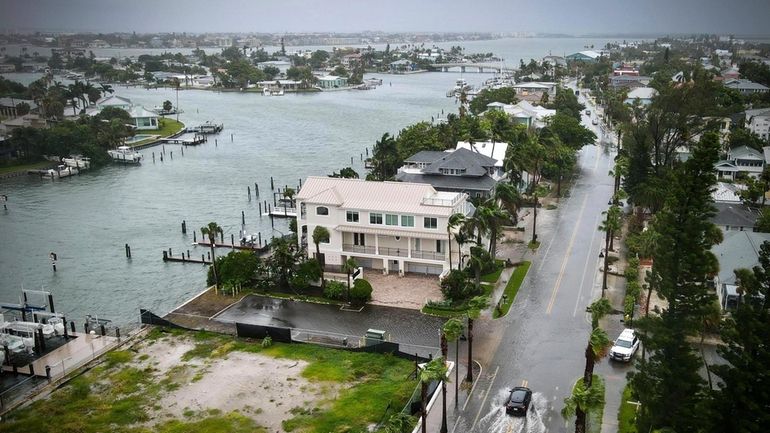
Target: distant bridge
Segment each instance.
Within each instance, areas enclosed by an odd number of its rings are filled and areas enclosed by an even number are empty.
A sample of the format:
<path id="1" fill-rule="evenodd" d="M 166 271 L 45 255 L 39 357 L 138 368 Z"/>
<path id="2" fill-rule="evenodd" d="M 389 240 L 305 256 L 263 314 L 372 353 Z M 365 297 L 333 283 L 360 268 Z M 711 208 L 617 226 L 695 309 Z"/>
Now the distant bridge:
<path id="1" fill-rule="evenodd" d="M 467 68 L 476 69 L 478 73 L 491 72 L 495 72 L 499 73 L 504 72 L 514 72 L 518 69 L 508 67 L 504 67 L 497 65 L 486 63 L 477 63 L 457 62 L 452 63 L 436 63 L 432 65 L 437 71 L 439 69 L 443 72 L 450 72 L 450 68 L 459 68 L 462 73 L 466 72 Z"/>

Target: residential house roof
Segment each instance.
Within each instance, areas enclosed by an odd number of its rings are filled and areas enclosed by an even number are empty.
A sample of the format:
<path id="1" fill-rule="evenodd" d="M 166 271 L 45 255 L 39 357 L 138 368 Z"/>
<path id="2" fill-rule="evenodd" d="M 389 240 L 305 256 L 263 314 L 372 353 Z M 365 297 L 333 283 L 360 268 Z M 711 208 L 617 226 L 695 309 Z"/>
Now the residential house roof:
<path id="1" fill-rule="evenodd" d="M 752 229 L 755 227 L 758 216 L 757 212 L 753 210 L 744 204 L 740 203 L 734 203 L 716 202 L 714 205 L 718 212 L 711 218 L 711 222 L 719 226 L 742 227 Z"/>
<path id="2" fill-rule="evenodd" d="M 380 182 L 351 179 L 310 176 L 297 194 L 296 199 L 310 203 L 334 205 L 346 208 L 398 213 L 408 213 L 421 215 L 450 216 L 453 212 L 453 208 L 461 199 L 457 193 L 447 193 L 437 192 L 430 184 L 424 183 L 398 182 Z"/>
<path id="3" fill-rule="evenodd" d="M 405 163 L 431 163 L 439 159 L 447 154 L 449 152 L 441 151 L 421 151 L 405 159 Z"/>
<path id="4" fill-rule="evenodd" d="M 728 284 L 734 284 L 736 279 L 734 272 L 735 269 L 745 268 L 749 269 L 758 264 L 758 259 L 759 249 L 762 243 L 766 241 L 770 241 L 770 233 L 763 233 L 748 231 L 730 231 L 725 233 L 722 243 L 713 246 L 711 250 L 719 261 L 720 269 L 718 276 L 721 283 Z"/>
<path id="5" fill-rule="evenodd" d="M 764 154 L 754 149 L 744 145 L 730 149 L 728 153 L 728 160 L 745 159 L 749 159 L 764 160 Z"/>
<path id="6" fill-rule="evenodd" d="M 480 191 L 485 192 L 490 191 L 496 186 L 497 182 L 489 176 L 453 176 L 449 175 L 443 176 L 428 175 L 416 173 L 401 172 L 396 175 L 396 179 L 402 182 L 425 183 L 432 185 L 436 189 L 475 191 Z"/>
<path id="7" fill-rule="evenodd" d="M 129 115 L 133 118 L 155 118 L 159 117 L 157 113 L 147 110 L 141 106 L 132 106 L 128 111 Z"/>
<path id="8" fill-rule="evenodd" d="M 508 147 L 508 143 L 487 141 L 470 143 L 470 142 L 461 141 L 456 144 L 456 149 L 468 149 L 495 160 L 494 167 L 502 167 Z"/>
<path id="9" fill-rule="evenodd" d="M 19 103 L 24 103 L 29 104 L 30 110 L 34 110 L 38 107 L 34 100 L 22 99 L 6 97 L 2 97 L 0 100 L 0 107 L 16 107 Z"/>
<path id="10" fill-rule="evenodd" d="M 748 121 L 749 120 L 753 117 L 761 117 L 770 116 L 770 108 L 761 108 L 757 109 L 745 110 L 745 117 Z"/>
<path id="11" fill-rule="evenodd" d="M 431 163 L 423 169 L 423 173 L 427 175 L 436 174 L 444 174 L 442 170 L 449 169 L 465 169 L 464 176 L 469 176 L 474 177 L 483 176 L 488 173 L 486 167 L 493 167 L 497 161 L 491 158 L 464 148 L 460 148 L 452 152 L 444 152 L 440 158 Z"/>
<path id="12" fill-rule="evenodd" d="M 739 192 L 746 187 L 739 184 L 721 182 L 717 182 L 714 190 L 712 193 L 712 197 L 715 202 L 734 203 L 741 203 Z"/>
<path id="13" fill-rule="evenodd" d="M 109 95 L 98 100 L 96 103 L 97 106 L 119 106 L 132 105 L 132 101 L 128 98 L 116 95 Z"/>
<path id="14" fill-rule="evenodd" d="M 746 79 L 730 79 L 723 82 L 726 87 L 741 90 L 769 90 L 767 87 L 759 83 L 756 83 Z"/>

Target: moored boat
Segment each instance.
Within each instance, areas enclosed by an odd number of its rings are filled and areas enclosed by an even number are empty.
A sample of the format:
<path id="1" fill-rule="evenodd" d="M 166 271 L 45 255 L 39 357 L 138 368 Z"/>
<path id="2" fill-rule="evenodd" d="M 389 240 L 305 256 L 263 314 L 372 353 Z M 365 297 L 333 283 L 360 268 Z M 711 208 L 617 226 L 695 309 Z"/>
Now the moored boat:
<path id="1" fill-rule="evenodd" d="M 62 162 L 65 166 L 69 167 L 73 167 L 81 170 L 90 168 L 90 158 L 79 155 L 73 155 L 67 158 L 62 158 Z"/>
<path id="2" fill-rule="evenodd" d="M 109 156 L 116 162 L 128 164 L 139 164 L 143 158 L 142 154 L 138 152 L 127 146 L 121 146 L 116 149 L 112 150 L 108 150 Z"/>

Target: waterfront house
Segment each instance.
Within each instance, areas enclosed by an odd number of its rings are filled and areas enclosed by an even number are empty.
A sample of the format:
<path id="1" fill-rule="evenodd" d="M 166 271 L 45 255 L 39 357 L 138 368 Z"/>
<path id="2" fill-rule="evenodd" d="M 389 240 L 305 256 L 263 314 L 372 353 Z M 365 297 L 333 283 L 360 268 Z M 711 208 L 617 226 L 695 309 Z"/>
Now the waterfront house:
<path id="1" fill-rule="evenodd" d="M 507 104 L 496 102 L 491 103 L 487 105 L 489 111 L 502 111 L 511 117 L 515 123 L 524 125 L 528 128 L 532 127 L 538 129 L 544 127 L 547 121 L 547 118 L 556 114 L 556 110 L 551 109 L 547 109 L 541 106 L 536 106 L 525 100 L 521 100 L 515 104 Z"/>
<path id="2" fill-rule="evenodd" d="M 416 71 L 418 68 L 416 63 L 407 59 L 400 59 L 389 64 L 391 74 L 392 73 L 400 73 Z"/>
<path id="3" fill-rule="evenodd" d="M 332 89 L 336 88 L 347 87 L 348 83 L 346 77 L 340 77 L 332 75 L 327 75 L 318 79 L 318 87 L 322 89 Z"/>
<path id="4" fill-rule="evenodd" d="M 729 88 L 734 89 L 744 95 L 749 95 L 759 93 L 767 93 L 770 89 L 762 84 L 756 83 L 746 79 L 728 79 L 723 82 L 724 86 Z"/>
<path id="5" fill-rule="evenodd" d="M 496 184 L 500 177 L 500 170 L 494 165 L 498 162 L 492 158 L 466 148 L 461 147 L 455 150 L 447 151 L 421 151 L 405 159 L 404 164 L 398 171 L 395 179 L 403 182 L 426 183 L 431 185 L 438 191 L 462 192 L 474 197 L 488 197 L 492 195 Z M 507 147 L 506 143 L 495 143 L 501 148 Z"/>
<path id="6" fill-rule="evenodd" d="M 638 101 L 644 106 L 651 104 L 653 98 L 657 95 L 657 91 L 653 88 L 649 87 L 639 87 L 632 90 L 628 93 L 626 98 L 625 103 L 630 105 L 637 101 Z"/>
<path id="7" fill-rule="evenodd" d="M 567 62 L 585 62 L 594 63 L 598 62 L 601 57 L 601 53 L 591 50 L 585 50 L 587 51 L 582 51 L 568 55 L 566 57 Z"/>
<path id="8" fill-rule="evenodd" d="M 107 107 L 113 107 L 122 109 L 128 112 L 132 119 L 134 127 L 139 130 L 150 130 L 159 128 L 158 115 L 153 112 L 148 110 L 141 106 L 137 106 L 132 103 L 130 99 L 116 95 L 110 95 L 100 99 L 93 106 L 86 108 L 86 115 L 94 116 Z"/>
<path id="9" fill-rule="evenodd" d="M 257 63 L 257 68 L 261 70 L 267 67 L 274 67 L 278 69 L 280 74 L 285 76 L 288 70 L 292 65 L 290 61 L 266 61 Z"/>
<path id="10" fill-rule="evenodd" d="M 137 130 L 151 130 L 159 128 L 158 118 L 159 116 L 154 112 L 147 110 L 141 106 L 133 106 L 127 110 L 132 119 Z"/>
<path id="11" fill-rule="evenodd" d="M 361 62 L 363 56 L 359 53 L 353 53 L 351 54 L 347 54 L 343 56 L 340 60 L 341 64 L 345 67 L 350 69 L 353 66 Z"/>
<path id="12" fill-rule="evenodd" d="M 758 136 L 763 140 L 767 141 L 770 140 L 770 108 L 747 110 L 745 113 L 745 127 Z"/>
<path id="13" fill-rule="evenodd" d="M 745 146 L 739 146 L 728 151 L 726 159 L 718 161 L 715 165 L 719 179 L 729 179 L 734 180 L 741 176 L 750 176 L 756 178 L 760 176 L 763 170 L 765 162 L 764 154 L 752 148 Z"/>
<path id="14" fill-rule="evenodd" d="M 439 275 L 449 271 L 448 245 L 451 240 L 447 228 L 449 216 L 458 213 L 471 216 L 475 209 L 468 201 L 465 193 L 436 191 L 430 184 L 395 182 L 377 182 L 353 179 L 322 177 L 309 177 L 295 197 L 299 210 L 297 225 L 304 241 L 311 243 L 307 253 L 311 256 L 316 256 L 312 243 L 312 234 L 316 226 L 324 226 L 330 233 L 329 241 L 319 245 L 321 258 L 327 269 L 339 269 L 348 258 L 354 258 L 360 266 L 386 273 L 397 272 L 401 275 L 408 272 Z M 452 251 L 457 254 L 457 245 L 453 244 Z"/>

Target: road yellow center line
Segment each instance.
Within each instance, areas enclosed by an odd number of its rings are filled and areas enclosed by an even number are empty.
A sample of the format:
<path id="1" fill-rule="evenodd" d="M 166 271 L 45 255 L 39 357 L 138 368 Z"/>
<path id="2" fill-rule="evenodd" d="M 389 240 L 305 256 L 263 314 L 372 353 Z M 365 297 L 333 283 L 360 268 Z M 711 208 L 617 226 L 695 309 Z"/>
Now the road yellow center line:
<path id="1" fill-rule="evenodd" d="M 588 194 L 586 194 L 581 205 L 579 215 L 574 228 L 566 251 L 564 257 L 560 271 L 553 289 L 549 303 L 547 307 L 546 314 L 550 315 L 562 280 L 565 272 L 566 268 L 577 233 L 579 229 L 587 202 Z"/>

